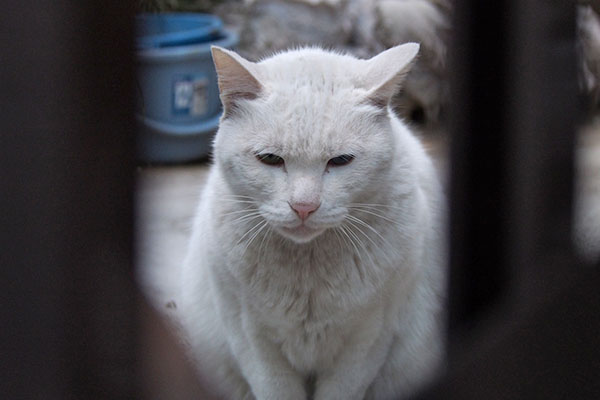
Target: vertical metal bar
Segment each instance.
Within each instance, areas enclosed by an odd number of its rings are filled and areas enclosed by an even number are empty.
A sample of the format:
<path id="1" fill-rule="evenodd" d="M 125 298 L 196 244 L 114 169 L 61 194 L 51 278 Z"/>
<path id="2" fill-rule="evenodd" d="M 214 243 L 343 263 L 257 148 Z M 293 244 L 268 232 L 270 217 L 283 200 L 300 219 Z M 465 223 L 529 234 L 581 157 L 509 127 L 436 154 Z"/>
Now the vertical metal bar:
<path id="1" fill-rule="evenodd" d="M 510 229 L 507 233 L 509 248 L 508 260 L 513 283 L 511 302 L 522 305 L 542 301 L 557 282 L 568 280 L 574 275 L 567 265 L 573 262 L 571 238 L 574 162 L 575 127 L 578 114 L 575 41 L 575 4 L 556 0 L 543 2 L 513 1 L 510 17 L 510 96 L 507 110 L 510 121 L 506 133 L 510 140 L 509 155 L 506 166 L 511 178 L 510 203 Z"/>
<path id="2" fill-rule="evenodd" d="M 456 92 L 452 163 L 451 274 L 450 348 L 447 372 L 437 384 L 418 397 L 424 399 L 599 398 L 600 390 L 597 372 L 600 368 L 600 347 L 596 343 L 600 330 L 600 270 L 581 269 L 571 251 L 571 205 L 573 182 L 574 125 L 577 114 L 574 4 L 557 0 L 541 2 L 513 0 L 495 3 L 495 10 L 474 0 L 457 1 L 457 32 L 454 76 Z M 479 295 L 480 285 L 493 291 Z M 497 201 L 485 201 L 488 194 Z M 491 217 L 492 224 L 480 222 Z M 490 133 L 501 138 L 488 138 Z"/>
<path id="3" fill-rule="evenodd" d="M 507 28 L 509 3 L 505 1 L 484 2 L 464 0 L 456 3 L 452 52 L 451 57 L 453 98 L 450 116 L 451 145 L 450 238 L 450 300 L 449 327 L 450 343 L 457 343 L 500 299 L 506 288 L 507 280 L 505 244 L 509 193 L 506 165 L 507 152 L 506 113 L 510 89 L 507 84 L 509 42 Z"/>
<path id="4" fill-rule="evenodd" d="M 557 2 L 498 1 L 491 4 L 466 0 L 457 2 L 456 32 L 453 57 L 455 94 L 452 127 L 451 219 L 450 228 L 451 258 L 449 323 L 451 342 L 457 343 L 494 310 L 543 297 L 547 283 L 559 277 L 563 270 L 551 271 L 549 261 L 561 257 L 565 262 L 571 261 L 570 234 L 573 166 L 574 124 L 577 113 L 574 37 L 574 5 Z"/>
<path id="5" fill-rule="evenodd" d="M 77 1 L 41 2 L 25 0 L 4 4 L 0 16 L 2 31 L 0 73 L 0 196 L 2 219 L 0 263 L 3 304 L 0 349 L 3 364 L 0 391 L 3 398 L 44 399 L 130 399 L 136 397 L 134 358 L 136 326 L 132 268 L 133 109 L 132 92 L 133 70 L 131 40 L 133 7 L 130 2 L 83 2 Z"/>

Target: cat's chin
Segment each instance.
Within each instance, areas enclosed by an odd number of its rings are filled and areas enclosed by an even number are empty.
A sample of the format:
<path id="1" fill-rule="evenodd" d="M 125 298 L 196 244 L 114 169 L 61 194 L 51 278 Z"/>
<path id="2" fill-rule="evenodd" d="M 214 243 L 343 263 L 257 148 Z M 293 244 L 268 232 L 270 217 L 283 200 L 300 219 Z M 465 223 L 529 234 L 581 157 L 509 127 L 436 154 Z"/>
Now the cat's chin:
<path id="1" fill-rule="evenodd" d="M 300 226 L 292 228 L 282 227 L 278 228 L 279 233 L 285 237 L 299 244 L 307 243 L 311 241 L 323 233 L 327 228 L 311 228 L 304 225 L 300 225 Z"/>

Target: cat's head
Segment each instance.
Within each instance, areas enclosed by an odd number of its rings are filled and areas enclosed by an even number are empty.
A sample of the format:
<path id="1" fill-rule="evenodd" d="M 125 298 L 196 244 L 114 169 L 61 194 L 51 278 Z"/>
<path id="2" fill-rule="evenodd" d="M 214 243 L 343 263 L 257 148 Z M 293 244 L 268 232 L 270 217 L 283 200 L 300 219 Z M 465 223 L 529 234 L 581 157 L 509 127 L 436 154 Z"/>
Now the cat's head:
<path id="1" fill-rule="evenodd" d="M 368 60 L 362 60 L 313 48 L 285 52 L 257 63 L 249 62 L 234 52 L 214 47 L 213 56 L 218 75 L 221 99 L 224 106 L 224 113 L 215 141 L 214 153 L 216 162 L 223 172 L 223 176 L 235 195 L 245 196 L 256 205 L 260 214 L 276 232 L 298 243 L 308 242 L 329 228 L 336 227 L 345 221 L 353 204 L 366 203 L 379 191 L 385 191 L 386 179 L 397 147 L 387 105 L 408 71 L 419 49 L 418 44 L 408 43 L 388 50 Z"/>

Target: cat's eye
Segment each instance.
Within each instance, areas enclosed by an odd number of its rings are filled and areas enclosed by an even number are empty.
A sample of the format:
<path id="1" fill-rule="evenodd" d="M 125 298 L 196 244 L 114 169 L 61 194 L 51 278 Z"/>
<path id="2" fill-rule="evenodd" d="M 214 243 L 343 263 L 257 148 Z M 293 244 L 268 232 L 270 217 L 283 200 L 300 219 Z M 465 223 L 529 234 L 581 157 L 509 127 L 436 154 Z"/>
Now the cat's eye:
<path id="1" fill-rule="evenodd" d="M 349 154 L 344 154 L 346 155 L 341 155 L 333 158 L 328 161 L 328 165 L 331 166 L 341 166 L 349 164 L 354 158 L 354 156 Z"/>
<path id="2" fill-rule="evenodd" d="M 266 153 L 264 154 L 259 154 L 256 156 L 258 160 L 265 164 L 273 166 L 280 166 L 284 164 L 284 162 L 283 158 L 271 153 Z"/>

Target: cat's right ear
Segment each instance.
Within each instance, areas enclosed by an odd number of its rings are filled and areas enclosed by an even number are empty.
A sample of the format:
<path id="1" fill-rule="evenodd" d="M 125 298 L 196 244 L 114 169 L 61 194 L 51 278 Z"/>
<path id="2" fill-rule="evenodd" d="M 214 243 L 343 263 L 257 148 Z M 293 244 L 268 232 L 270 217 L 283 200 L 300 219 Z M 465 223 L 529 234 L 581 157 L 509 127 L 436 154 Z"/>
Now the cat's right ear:
<path id="1" fill-rule="evenodd" d="M 213 45 L 211 48 L 213 60 L 218 77 L 218 84 L 220 93 L 220 97 L 224 108 L 224 118 L 228 117 L 233 114 L 239 101 L 244 99 L 249 100 L 257 98 L 263 90 L 263 87 L 256 77 L 254 72 L 256 64 L 246 60 L 234 52 Z"/>

